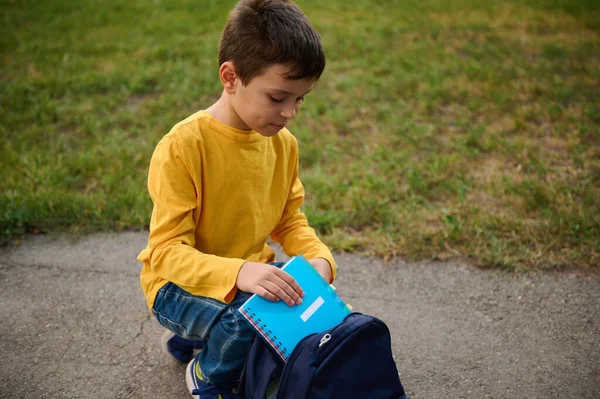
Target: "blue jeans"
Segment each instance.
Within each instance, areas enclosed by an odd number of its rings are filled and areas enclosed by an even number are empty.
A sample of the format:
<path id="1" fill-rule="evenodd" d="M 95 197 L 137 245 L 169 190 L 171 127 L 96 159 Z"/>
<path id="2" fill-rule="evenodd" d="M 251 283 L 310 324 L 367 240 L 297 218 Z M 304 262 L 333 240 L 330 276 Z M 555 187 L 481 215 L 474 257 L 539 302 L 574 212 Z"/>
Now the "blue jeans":
<path id="1" fill-rule="evenodd" d="M 193 295 L 172 283 L 168 283 L 158 291 L 152 310 L 159 323 L 182 338 L 197 341 L 202 341 L 204 349 L 200 351 L 196 358 L 206 382 L 210 384 L 236 386 L 239 380 L 253 341 L 256 335 L 254 331 L 237 310 L 252 294 L 238 290 L 234 299 L 228 304 L 210 298 Z M 284 262 L 274 262 L 270 264 L 279 267 L 283 266 Z"/>

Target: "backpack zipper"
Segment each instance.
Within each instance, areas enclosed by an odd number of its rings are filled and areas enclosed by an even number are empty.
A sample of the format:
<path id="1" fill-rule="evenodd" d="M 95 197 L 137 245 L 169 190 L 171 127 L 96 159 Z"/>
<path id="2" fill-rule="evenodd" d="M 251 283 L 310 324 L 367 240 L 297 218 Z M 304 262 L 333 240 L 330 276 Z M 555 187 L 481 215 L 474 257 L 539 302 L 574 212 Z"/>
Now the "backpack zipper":
<path id="1" fill-rule="evenodd" d="M 344 322 L 334 328 L 328 332 L 328 340 L 323 337 L 314 354 L 314 362 L 319 363 L 333 351 L 336 347 L 332 347 L 329 345 L 323 345 L 335 335 L 338 344 L 340 344 L 352 336 L 357 334 L 374 321 L 376 325 L 381 325 L 377 321 L 372 319 L 369 321 L 365 319 L 354 320 L 354 316 L 358 314 L 354 313 L 348 316 L 347 316 Z M 353 333 L 349 334 L 350 330 Z"/>
<path id="2" fill-rule="evenodd" d="M 323 346 L 326 343 L 331 339 L 331 335 L 327 333 L 321 339 L 319 345 L 319 347 Z"/>

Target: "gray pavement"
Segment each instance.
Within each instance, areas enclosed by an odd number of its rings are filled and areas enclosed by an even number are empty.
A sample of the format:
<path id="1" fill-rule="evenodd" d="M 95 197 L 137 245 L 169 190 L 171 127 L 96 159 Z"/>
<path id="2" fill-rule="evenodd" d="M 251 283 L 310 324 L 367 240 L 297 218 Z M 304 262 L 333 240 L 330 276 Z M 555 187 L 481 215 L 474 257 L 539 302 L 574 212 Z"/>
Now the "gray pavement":
<path id="1" fill-rule="evenodd" d="M 385 264 L 378 260 L 360 256 L 338 254 L 339 276 L 336 285 L 341 296 L 358 311 L 378 316 L 388 324 L 392 333 L 393 349 L 403 383 L 412 398 L 600 398 L 600 278 L 598 270 L 519 274 L 475 269 L 458 261 L 410 263 L 395 261 Z M 158 343 L 162 330 L 147 312 L 138 281 L 140 266 L 134 258 L 145 245 L 146 233 L 123 233 L 94 235 L 80 238 L 39 236 L 30 238 L 18 248 L 0 248 L 0 351 L 0 398 L 188 398 L 183 376 L 184 366 L 173 362 L 161 353 Z"/>

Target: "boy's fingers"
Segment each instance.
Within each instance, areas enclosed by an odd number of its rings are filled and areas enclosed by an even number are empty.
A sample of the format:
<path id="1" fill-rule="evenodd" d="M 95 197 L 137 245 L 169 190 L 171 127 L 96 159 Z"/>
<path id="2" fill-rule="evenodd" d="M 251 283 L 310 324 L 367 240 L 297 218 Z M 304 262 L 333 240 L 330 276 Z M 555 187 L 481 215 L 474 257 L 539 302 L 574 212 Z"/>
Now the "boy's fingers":
<path id="1" fill-rule="evenodd" d="M 260 296 L 266 299 L 274 302 L 278 302 L 280 298 L 273 294 L 263 287 L 258 287 L 255 293 Z"/>
<path id="2" fill-rule="evenodd" d="M 292 306 L 296 303 L 292 296 L 288 295 L 288 293 L 281 287 L 275 283 L 271 281 L 265 281 L 263 285 L 265 289 L 274 295 L 283 300 L 290 306 Z"/>
<path id="3" fill-rule="evenodd" d="M 284 271 L 280 269 L 276 269 L 275 275 L 285 282 L 287 285 L 291 287 L 300 298 L 304 297 L 304 293 L 302 289 L 295 280 L 294 278 Z"/>
<path id="4" fill-rule="evenodd" d="M 295 304 L 301 304 L 302 302 L 300 295 L 295 291 L 293 287 L 284 280 L 275 275 L 271 281 L 274 283 L 286 293 L 291 299 L 294 303 Z"/>

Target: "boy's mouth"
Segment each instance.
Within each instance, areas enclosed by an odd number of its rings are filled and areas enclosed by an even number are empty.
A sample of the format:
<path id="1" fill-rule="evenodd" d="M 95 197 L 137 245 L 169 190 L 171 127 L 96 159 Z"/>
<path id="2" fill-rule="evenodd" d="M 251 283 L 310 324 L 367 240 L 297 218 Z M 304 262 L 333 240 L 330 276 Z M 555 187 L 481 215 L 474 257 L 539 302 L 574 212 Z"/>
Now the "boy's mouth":
<path id="1" fill-rule="evenodd" d="M 285 124 L 281 125 L 279 125 L 271 123 L 270 125 L 278 130 L 282 130 L 285 126 Z"/>

